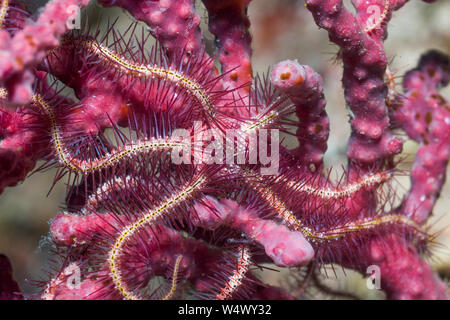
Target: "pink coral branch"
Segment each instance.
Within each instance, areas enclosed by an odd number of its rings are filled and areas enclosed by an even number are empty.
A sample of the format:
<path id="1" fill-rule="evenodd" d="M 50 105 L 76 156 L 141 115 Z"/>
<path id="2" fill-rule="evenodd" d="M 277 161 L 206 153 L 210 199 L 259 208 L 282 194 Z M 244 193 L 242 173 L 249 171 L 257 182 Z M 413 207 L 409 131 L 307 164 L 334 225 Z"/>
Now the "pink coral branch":
<path id="1" fill-rule="evenodd" d="M 390 235 L 383 239 L 376 239 L 371 242 L 368 256 L 369 262 L 367 266 L 374 265 L 380 268 L 381 289 L 386 292 L 388 299 L 415 300 L 421 299 L 425 300 L 448 299 L 446 292 L 446 285 L 440 280 L 438 276 L 424 260 L 420 256 L 415 248 L 394 235 Z M 366 273 L 367 269 L 360 272 Z"/>
<path id="2" fill-rule="evenodd" d="M 89 0 L 53 0 L 47 4 L 37 21 L 25 25 L 23 29 L 11 36 L 4 30 L 0 30 L 0 55 L 2 62 L 0 66 L 0 78 L 2 83 L 12 94 L 10 97 L 10 102 L 23 105 L 31 100 L 33 77 L 30 70 L 38 64 L 46 56 L 47 51 L 58 46 L 60 36 L 70 29 L 69 20 L 73 18 L 73 5 L 78 9 L 89 4 Z"/>
<path id="3" fill-rule="evenodd" d="M 169 57 L 174 58 L 175 55 L 179 60 L 182 53 L 184 62 L 188 61 L 190 57 L 201 58 L 205 51 L 205 49 L 200 29 L 200 19 L 195 10 L 195 1 L 191 0 L 164 0 L 160 1 L 142 0 L 101 0 L 100 2 L 104 7 L 114 6 L 118 6 L 123 8 L 130 12 L 135 18 L 144 22 L 149 26 L 152 33 L 157 40 L 161 43 Z"/>
<path id="4" fill-rule="evenodd" d="M 279 225 L 273 221 L 259 218 L 255 212 L 241 207 L 235 202 L 225 199 L 220 202 L 213 198 L 209 197 L 204 201 L 209 205 L 196 204 L 196 214 L 193 219 L 195 225 L 213 230 L 220 226 L 225 225 L 235 228 L 243 232 L 251 239 L 261 244 L 265 249 L 266 254 L 273 260 L 276 265 L 286 267 L 298 267 L 306 264 L 314 257 L 314 252 L 312 247 L 300 233 L 289 230 L 286 226 Z"/>
<path id="5" fill-rule="evenodd" d="M 345 98 L 351 110 L 351 118 L 352 132 L 348 147 L 348 155 L 351 169 L 354 166 L 366 168 L 384 164 L 384 162 L 402 150 L 402 141 L 390 133 L 388 129 L 389 121 L 385 100 L 386 90 L 383 79 L 386 66 L 386 57 L 381 43 L 373 39 L 368 35 L 364 33 L 358 21 L 344 6 L 342 0 L 328 0 L 324 1 L 312 0 L 306 0 L 307 7 L 312 13 L 317 25 L 328 31 L 330 40 L 338 45 L 341 49 L 344 66 L 343 83 L 345 91 Z"/>
<path id="6" fill-rule="evenodd" d="M 226 74 L 224 80 L 224 87 L 229 89 L 238 88 L 237 92 L 243 97 L 247 96 L 252 78 L 252 73 L 251 56 L 252 52 L 251 45 L 251 36 L 249 30 L 250 22 L 247 16 L 247 12 L 248 6 L 251 0 L 226 0 L 222 1 L 208 0 L 202 0 L 209 13 L 209 29 L 216 37 L 216 44 L 219 49 L 219 59 L 222 66 L 222 72 Z"/>
<path id="7" fill-rule="evenodd" d="M 13 272 L 11 264 L 8 258 L 4 255 L 0 253 L 0 300 L 19 300 L 23 299 L 22 294 L 19 287 L 17 283 L 13 278 Z"/>
<path id="8" fill-rule="evenodd" d="M 31 113 L 22 108 L 13 111 L 0 105 L 0 193 L 2 193 L 4 188 L 10 186 L 14 186 L 25 178 L 29 171 L 33 169 L 37 161 L 47 152 L 49 141 L 45 136 L 45 131 L 42 122 L 43 119 L 36 114 Z M 36 123 L 41 123 L 41 125 L 36 125 Z"/>
<path id="9" fill-rule="evenodd" d="M 323 93 L 322 80 L 321 76 L 315 72 L 308 66 L 300 65 L 297 61 L 287 60 L 274 65 L 271 75 L 271 80 L 275 87 L 280 91 L 287 94 L 296 107 L 296 114 L 299 119 L 299 123 L 296 135 L 301 145 L 297 148 L 297 154 L 301 162 L 306 165 L 311 164 L 315 166 L 314 170 L 320 168 L 323 163 L 323 156 L 327 148 L 327 142 L 329 134 L 329 120 L 325 109 L 326 101 Z"/>
<path id="10" fill-rule="evenodd" d="M 419 143 L 416 158 L 411 171 L 411 187 L 402 204 L 400 210 L 404 214 L 411 217 L 418 223 L 425 223 L 433 208 L 445 181 L 446 169 L 450 155 L 450 106 L 447 100 L 438 93 L 439 89 L 447 85 L 450 79 L 450 64 L 447 56 L 435 51 L 431 51 L 422 56 L 417 67 L 405 75 L 403 85 L 405 93 L 393 107 L 391 111 L 394 122 L 404 130 L 410 138 Z"/>

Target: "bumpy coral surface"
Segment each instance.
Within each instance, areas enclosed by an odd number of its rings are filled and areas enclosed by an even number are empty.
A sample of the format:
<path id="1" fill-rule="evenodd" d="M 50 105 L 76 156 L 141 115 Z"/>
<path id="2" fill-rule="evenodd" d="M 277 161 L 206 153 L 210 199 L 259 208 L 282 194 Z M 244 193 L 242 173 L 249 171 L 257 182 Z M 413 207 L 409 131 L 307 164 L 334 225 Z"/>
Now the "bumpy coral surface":
<path id="1" fill-rule="evenodd" d="M 328 33 L 330 41 L 338 46 L 343 65 L 342 83 L 350 118 L 351 134 L 347 149 L 348 163 L 344 176 L 333 182 L 323 162 L 330 133 L 322 77 L 310 67 L 290 59 L 277 64 L 264 76 L 252 75 L 250 22 L 247 13 L 251 0 L 203 0 L 217 51 L 206 49 L 194 0 L 99 0 L 97 5 L 121 7 L 144 26 L 134 23 L 124 29 L 110 21 L 104 30 L 86 18 L 89 0 L 51 0 L 37 15 L 27 1 L 0 1 L 0 192 L 21 182 L 35 167 L 38 159 L 45 162 L 38 170 L 58 168 L 53 184 L 67 182 L 67 194 L 64 209 L 52 218 L 49 232 L 56 260 L 47 281 L 35 282 L 42 288 L 38 296 L 19 293 L 8 258 L 0 256 L 0 298 L 77 299 L 291 299 L 307 297 L 311 285 L 327 293 L 334 291 L 320 282 L 319 271 L 328 264 L 356 270 L 367 276 L 367 270 L 379 270 L 380 286 L 389 299 L 446 299 L 446 286 L 424 260 L 434 238 L 426 224 L 444 183 L 450 151 L 450 104 L 438 91 L 450 80 L 450 64 L 447 55 L 431 50 L 423 54 L 417 66 L 403 77 L 403 92 L 397 92 L 383 45 L 392 14 L 403 6 L 408 0 L 352 0 L 356 14 L 349 11 L 340 0 L 306 0 L 304 4 L 318 26 Z M 400 131 L 420 144 L 411 172 L 411 188 L 400 201 L 389 186 L 398 171 L 398 158 L 403 146 Z M 293 288 L 270 286 L 257 273 L 271 264 L 298 272 Z M 294 136 L 300 145 L 292 150 L 280 141 L 280 132 Z M 158 44 L 150 46 L 152 35 Z"/>

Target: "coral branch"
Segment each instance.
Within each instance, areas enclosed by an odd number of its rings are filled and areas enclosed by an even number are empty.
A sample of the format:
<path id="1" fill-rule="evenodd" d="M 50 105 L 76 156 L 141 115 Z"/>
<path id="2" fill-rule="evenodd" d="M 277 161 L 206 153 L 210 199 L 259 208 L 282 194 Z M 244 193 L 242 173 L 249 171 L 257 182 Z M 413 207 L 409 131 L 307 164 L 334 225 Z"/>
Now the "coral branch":
<path id="1" fill-rule="evenodd" d="M 300 65 L 297 61 L 287 60 L 274 65 L 271 75 L 271 80 L 276 88 L 283 93 L 287 94 L 296 107 L 296 113 L 299 120 L 299 124 L 296 134 L 300 144 L 296 152 L 301 163 L 306 165 L 313 164 L 317 170 L 322 166 L 323 160 L 323 156 L 327 148 L 327 143 L 329 132 L 329 121 L 325 109 L 326 101 L 324 97 L 321 76 L 315 72 L 308 66 Z"/>
<path id="2" fill-rule="evenodd" d="M 250 22 L 247 16 L 247 12 L 248 6 L 251 0 L 226 0 L 222 1 L 208 0 L 202 0 L 208 10 L 209 18 L 209 29 L 216 37 L 216 44 L 219 49 L 219 57 L 222 67 L 222 72 L 226 74 L 224 81 L 224 88 L 239 88 L 237 93 L 244 97 L 248 94 L 252 78 L 252 73 L 251 56 L 252 52 L 251 47 L 251 36 L 249 32 Z"/>
<path id="3" fill-rule="evenodd" d="M 3 107 L 3 104 L 0 108 L 0 193 L 2 193 L 4 188 L 8 186 L 13 186 L 24 179 L 30 170 L 34 168 L 36 161 L 40 158 L 47 152 L 49 140 L 45 138 L 45 121 L 38 115 L 30 112 L 23 108 L 17 109 L 13 111 Z M 1 105 L 4 101 L 0 100 Z"/>
<path id="4" fill-rule="evenodd" d="M 352 132 L 348 147 L 348 154 L 351 169 L 353 166 L 367 168 L 374 165 L 382 165 L 394 155 L 399 153 L 403 147 L 400 139 L 393 136 L 388 130 L 389 122 L 385 100 L 386 90 L 383 79 L 386 66 L 386 57 L 382 47 L 382 43 L 373 39 L 364 33 L 356 18 L 344 7 L 342 0 L 328 0 L 324 1 L 312 0 L 306 0 L 307 7 L 312 13 L 317 25 L 328 31 L 330 40 L 340 47 L 344 64 L 343 84 L 345 91 L 345 98 L 350 108 Z"/>
<path id="5" fill-rule="evenodd" d="M 23 299 L 21 292 L 17 283 L 13 278 L 12 266 L 8 258 L 4 255 L 0 253 L 0 300 L 19 300 Z"/>
<path id="6" fill-rule="evenodd" d="M 430 51 L 422 56 L 419 62 L 418 67 L 410 71 L 405 75 L 403 85 L 405 93 L 393 107 L 391 111 L 392 117 L 396 124 L 402 128 L 410 137 L 419 143 L 416 158 L 411 171 L 411 187 L 400 209 L 401 212 L 421 224 L 425 222 L 431 213 L 436 200 L 445 181 L 446 169 L 450 156 L 450 105 L 437 91 L 447 85 L 450 79 L 450 65 L 449 58 L 444 54 L 434 51 Z"/>
<path id="7" fill-rule="evenodd" d="M 10 102 L 18 104 L 25 104 L 31 100 L 32 92 L 31 86 L 34 81 L 31 71 L 45 56 L 49 50 L 58 46 L 60 36 L 70 29 L 69 21 L 73 18 L 73 7 L 80 8 L 88 4 L 90 0 L 53 0 L 47 4 L 37 21 L 29 24 L 25 25 L 23 29 L 11 36 L 4 30 L 0 30 L 0 56 L 2 60 L 0 67 L 0 78 L 4 87 L 14 94 L 9 97 Z"/>
<path id="8" fill-rule="evenodd" d="M 431 268 L 418 254 L 415 248 L 399 239 L 394 235 L 390 235 L 385 238 L 372 241 L 370 245 L 369 254 L 367 266 L 372 265 L 380 266 L 381 287 L 386 293 L 388 299 L 416 300 L 421 299 L 428 300 L 447 299 L 445 285 L 434 272 Z M 368 270 L 360 270 L 364 273 Z"/>
<path id="9" fill-rule="evenodd" d="M 195 0 L 184 0 L 180 1 L 174 0 L 153 1 L 149 0 L 100 0 L 99 2 L 104 6 L 119 6 L 127 10 L 137 19 L 143 21 L 149 26 L 152 33 L 161 43 L 170 58 L 183 56 L 184 63 L 188 62 L 190 57 L 199 58 L 204 52 L 204 46 L 199 25 L 200 25 L 200 19 L 195 10 Z"/>
<path id="10" fill-rule="evenodd" d="M 311 246 L 300 233 L 296 233 L 291 231 L 284 226 L 275 224 L 275 222 L 258 218 L 256 214 L 250 210 L 242 208 L 236 203 L 230 200 L 223 200 L 219 202 L 211 197 L 206 200 L 207 206 L 200 204 L 196 204 L 197 217 L 193 219 L 195 225 L 213 230 L 222 225 L 228 225 L 246 233 L 248 237 L 264 246 L 267 255 L 279 266 L 291 267 L 303 265 L 307 263 L 313 258 L 314 252 Z"/>

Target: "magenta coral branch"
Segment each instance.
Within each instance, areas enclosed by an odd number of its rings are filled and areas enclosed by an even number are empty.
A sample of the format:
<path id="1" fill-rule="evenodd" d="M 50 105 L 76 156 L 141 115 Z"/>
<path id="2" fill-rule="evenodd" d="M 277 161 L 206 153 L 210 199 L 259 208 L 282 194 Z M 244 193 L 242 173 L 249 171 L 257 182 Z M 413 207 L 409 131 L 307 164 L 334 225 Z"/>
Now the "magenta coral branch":
<path id="1" fill-rule="evenodd" d="M 10 186 L 14 186 L 25 178 L 29 171 L 33 169 L 38 159 L 44 155 L 47 151 L 49 141 L 43 136 L 45 123 L 45 120 L 23 108 L 12 110 L 4 108 L 0 99 L 0 193 L 2 193 L 4 188 Z M 36 125 L 36 123 L 41 123 L 41 125 Z"/>
<path id="2" fill-rule="evenodd" d="M 424 260 L 420 256 L 415 248 L 394 235 L 390 235 L 383 239 L 376 239 L 371 242 L 368 255 L 369 262 L 366 266 L 378 266 L 380 271 L 380 276 L 381 288 L 386 294 L 388 299 L 415 300 L 421 299 L 425 300 L 448 299 L 446 292 L 446 285 L 440 280 L 438 276 Z M 365 274 L 368 270 L 360 270 Z"/>
<path id="3" fill-rule="evenodd" d="M 437 91 L 447 85 L 450 79 L 450 65 L 449 58 L 445 55 L 436 51 L 431 51 L 422 56 L 417 67 L 405 75 L 403 85 L 405 93 L 393 107 L 391 111 L 394 122 L 402 128 L 409 136 L 420 144 L 411 172 L 411 187 L 400 208 L 401 212 L 421 224 L 425 222 L 431 213 L 445 180 L 446 170 L 450 155 L 450 106 L 447 100 Z"/>
<path id="4" fill-rule="evenodd" d="M 52 238 L 55 243 L 59 245 L 68 247 L 81 245 L 91 240 L 95 234 L 102 232 L 112 232 L 115 225 L 117 227 L 118 222 L 112 215 L 102 214 L 98 214 L 80 215 L 67 213 L 59 213 L 52 221 L 50 229 Z"/>
<path id="5" fill-rule="evenodd" d="M 58 46 L 60 36 L 70 29 L 71 26 L 69 22 L 74 18 L 74 8 L 79 9 L 89 3 L 89 0 L 53 0 L 47 4 L 36 22 L 32 22 L 25 25 L 23 29 L 19 31 L 12 36 L 5 30 L 0 30 L 0 55 L 2 62 L 0 65 L 0 78 L 3 86 L 13 93 L 10 98 L 10 102 L 18 104 L 25 104 L 30 101 L 32 94 L 32 90 L 31 86 L 34 80 L 30 70 L 38 64 L 46 56 L 47 51 Z"/>
<path id="6" fill-rule="evenodd" d="M 394 155 L 399 153 L 402 148 L 402 141 L 391 134 L 388 130 L 389 120 L 385 101 L 386 91 L 383 79 L 386 66 L 386 57 L 381 43 L 373 39 L 365 33 L 355 17 L 346 9 L 341 0 L 330 0 L 324 1 L 306 0 L 307 7 L 312 13 L 317 25 L 328 31 L 330 40 L 340 47 L 344 64 L 343 83 L 345 91 L 345 98 L 350 108 L 352 131 L 348 147 L 348 155 L 351 169 L 354 166 L 365 168 L 382 165 Z"/>
<path id="7" fill-rule="evenodd" d="M 4 255 L 0 253 L 0 300 L 19 300 L 23 299 L 22 294 L 19 287 L 17 283 L 13 278 L 13 272 L 11 264 L 8 258 Z"/>
<path id="8" fill-rule="evenodd" d="M 256 213 L 251 210 L 241 207 L 235 202 L 225 199 L 220 202 L 210 197 L 204 201 L 209 205 L 197 204 L 196 207 L 197 218 L 193 218 L 194 224 L 209 229 L 213 230 L 223 225 L 227 225 L 243 232 L 251 239 L 263 245 L 268 256 L 273 260 L 276 265 L 286 267 L 298 267 L 306 264 L 313 258 L 314 254 L 313 248 L 306 240 L 301 233 L 289 230 L 286 226 L 280 225 L 273 221 L 259 218 Z"/>
<path id="9" fill-rule="evenodd" d="M 170 58 L 179 57 L 182 53 L 186 64 L 190 56 L 200 58 L 205 50 L 200 29 L 200 19 L 195 10 L 195 0 L 164 0 L 160 1 L 142 0 L 100 0 L 99 2 L 104 6 L 118 6 L 123 8 L 130 12 L 135 18 L 144 22 L 149 26 L 151 31 L 154 36 L 161 44 Z"/>
<path id="10" fill-rule="evenodd" d="M 323 156 L 327 148 L 327 142 L 329 134 L 329 120 L 325 110 L 326 102 L 323 92 L 322 79 L 320 75 L 315 72 L 309 66 L 301 65 L 296 61 L 287 60 L 274 65 L 271 75 L 271 80 L 275 87 L 281 92 L 287 94 L 296 107 L 296 113 L 299 120 L 298 128 L 296 134 L 299 141 L 300 145 L 296 153 L 302 164 L 315 166 L 314 170 L 320 168 L 323 163 Z"/>
<path id="11" fill-rule="evenodd" d="M 251 44 L 251 36 L 249 30 L 250 22 L 247 16 L 247 12 L 248 6 L 251 0 L 226 0 L 222 1 L 208 0 L 202 0 L 209 13 L 209 29 L 216 37 L 216 43 L 219 49 L 219 57 L 222 67 L 222 72 L 226 74 L 223 82 L 225 87 L 230 89 L 235 88 L 240 88 L 237 92 L 243 97 L 247 96 L 252 78 L 252 72 L 251 57 L 252 53 Z"/>

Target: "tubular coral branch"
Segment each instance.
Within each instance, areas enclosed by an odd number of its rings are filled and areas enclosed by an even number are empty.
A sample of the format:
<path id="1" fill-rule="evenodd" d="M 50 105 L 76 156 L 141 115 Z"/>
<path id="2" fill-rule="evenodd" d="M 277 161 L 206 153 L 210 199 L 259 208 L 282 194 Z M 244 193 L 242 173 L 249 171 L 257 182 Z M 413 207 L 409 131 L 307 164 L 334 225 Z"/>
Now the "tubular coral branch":
<path id="1" fill-rule="evenodd" d="M 79 266 L 75 263 L 70 263 L 69 265 L 62 270 L 62 272 L 48 282 L 41 296 L 42 300 L 54 300 L 57 293 L 56 292 L 58 287 L 67 285 L 69 281 L 68 282 L 68 277 L 74 274 L 78 269 L 78 271 L 80 270 Z"/>
<path id="2" fill-rule="evenodd" d="M 443 299 L 448 299 L 445 292 L 446 286 L 432 270 L 430 266 L 418 255 L 416 249 L 410 245 L 399 239 L 394 235 L 388 235 L 387 238 L 372 240 L 368 252 L 368 261 L 367 265 L 375 265 L 379 266 L 382 273 L 381 279 L 381 285 L 383 289 L 387 294 L 387 299 L 417 300 L 420 299 L 428 300 Z"/>
<path id="3" fill-rule="evenodd" d="M 313 164 L 317 170 L 322 166 L 323 160 L 323 156 L 327 148 L 327 143 L 329 132 L 329 121 L 325 109 L 326 102 L 324 97 L 322 83 L 322 78 L 308 66 L 300 65 L 297 61 L 287 60 L 274 65 L 271 74 L 271 80 L 279 91 L 285 93 L 296 106 L 296 113 L 299 120 L 299 124 L 296 134 L 300 144 L 297 154 L 301 163 L 306 165 Z"/>
<path id="4" fill-rule="evenodd" d="M 300 233 L 294 233 L 283 226 L 279 225 L 272 221 L 259 218 L 252 211 L 242 208 L 235 202 L 228 200 L 223 200 L 219 202 L 212 198 L 207 199 L 208 206 L 197 204 L 196 206 L 197 218 L 194 219 L 194 223 L 199 226 L 213 230 L 222 225 L 227 225 L 238 229 L 247 234 L 249 238 L 261 243 L 265 248 L 267 255 L 273 259 L 274 263 L 280 266 L 284 266 L 291 267 L 304 265 L 311 260 L 314 254 L 313 249 Z"/>
<path id="5" fill-rule="evenodd" d="M 42 137 L 45 130 L 45 121 L 36 114 L 30 112 L 24 108 L 19 108 L 13 111 L 3 107 L 4 100 L 0 100 L 0 193 L 3 192 L 3 188 L 9 186 L 13 186 L 25 178 L 29 171 L 33 169 L 37 160 L 47 152 L 48 143 L 48 139 L 43 139 Z M 41 123 L 41 125 L 36 125 L 36 123 Z"/>
<path id="6" fill-rule="evenodd" d="M 67 9 L 74 6 L 80 8 L 88 4 L 90 0 L 53 0 L 47 4 L 43 11 L 36 22 L 28 24 L 21 30 L 11 37 L 3 30 L 0 31 L 0 56 L 2 60 L 0 67 L 0 78 L 5 87 L 14 94 L 9 98 L 12 103 L 24 104 L 30 101 L 32 95 L 31 84 L 33 81 L 33 77 L 30 72 L 31 68 L 35 67 L 45 56 L 48 50 L 54 48 L 59 45 L 59 37 L 69 29 L 68 21 L 72 18 L 73 12 Z"/>
<path id="7" fill-rule="evenodd" d="M 239 88 L 237 93 L 244 97 L 248 94 L 252 76 L 251 56 L 252 52 L 251 47 L 251 36 L 249 32 L 250 21 L 247 16 L 247 12 L 248 6 L 251 0 L 226 0 L 222 1 L 206 0 L 202 0 L 209 13 L 209 29 L 216 37 L 219 49 L 219 57 L 222 67 L 222 71 L 226 76 L 223 82 L 225 88 Z"/>
<path id="8" fill-rule="evenodd" d="M 341 48 L 344 65 L 343 83 L 345 91 L 345 98 L 351 110 L 351 117 L 352 133 L 348 148 L 348 154 L 351 169 L 353 166 L 365 168 L 378 164 L 379 165 L 401 151 L 402 143 L 400 139 L 393 136 L 388 131 L 389 122 L 385 100 L 386 92 L 383 79 L 386 66 L 386 58 L 382 48 L 382 43 L 373 39 L 361 32 L 361 27 L 355 18 L 344 6 L 341 0 L 330 0 L 324 1 L 306 0 L 307 7 L 312 13 L 317 25 L 328 31 L 330 39 Z"/>
<path id="9" fill-rule="evenodd" d="M 75 262 L 64 265 L 63 269 L 54 277 L 48 281 L 43 290 L 40 297 L 43 300 L 82 300 L 91 299 L 93 300 L 101 298 L 100 292 L 103 286 L 94 280 L 88 279 L 81 280 L 81 275 L 82 274 L 76 274 L 81 272 L 80 265 Z M 113 295 L 102 296 L 105 299 L 112 299 Z M 73 283 L 73 280 L 80 280 L 80 283 Z M 79 275 L 80 279 L 76 279 Z"/>
<path id="10" fill-rule="evenodd" d="M 76 96 L 79 100 L 78 104 L 73 103 L 67 104 L 67 110 L 64 114 L 67 123 L 70 128 L 66 128 L 68 133 L 81 131 L 93 135 L 97 134 L 100 130 L 110 127 L 120 121 L 124 122 L 130 110 L 129 104 L 126 97 L 123 96 L 117 81 L 103 76 L 104 71 L 96 70 L 93 72 L 85 67 L 86 61 L 83 61 L 83 56 L 77 55 L 72 51 L 67 51 L 63 41 L 63 45 L 51 51 L 38 68 L 54 76 L 66 85 L 72 88 Z M 53 99 L 47 100 L 45 95 L 43 97 L 46 103 L 54 103 Z M 65 56 L 59 55 L 60 51 L 64 52 Z M 100 73 L 103 81 L 98 81 Z M 44 94 L 48 90 L 39 90 Z"/>
<path id="11" fill-rule="evenodd" d="M 437 92 L 440 88 L 446 86 L 450 79 L 450 63 L 448 57 L 436 51 L 431 51 L 421 57 L 418 67 L 410 71 L 405 75 L 403 84 L 405 95 L 398 102 L 393 105 L 391 112 L 394 120 L 409 136 L 420 144 L 411 172 L 411 188 L 405 198 L 399 210 L 403 214 L 410 217 L 420 224 L 424 223 L 431 213 L 436 200 L 445 181 L 445 174 L 450 155 L 450 104 Z"/>
<path id="12" fill-rule="evenodd" d="M 52 221 L 50 229 L 51 235 L 53 240 L 57 245 L 70 247 L 71 246 L 76 246 L 85 244 L 92 240 L 95 234 L 97 234 L 103 231 L 113 232 L 113 227 L 117 227 L 117 222 L 114 217 L 106 214 L 96 214 L 82 215 L 70 214 L 66 212 L 58 214 Z"/>
<path id="13" fill-rule="evenodd" d="M 200 58 L 205 51 L 200 29 L 200 17 L 196 14 L 193 0 L 183 0 L 179 1 L 173 0 L 154 1 L 148 0 L 101 0 L 100 3 L 104 6 L 119 6 L 127 10 L 137 19 L 143 21 L 149 26 L 152 33 L 156 39 L 160 41 L 169 57 L 172 60 L 183 55 L 182 62 L 186 64 L 190 57 Z M 210 61 L 210 68 L 214 67 Z"/>
<path id="14" fill-rule="evenodd" d="M 21 292 L 17 283 L 13 278 L 12 266 L 8 258 L 4 255 L 0 253 L 0 300 L 19 300 L 23 299 Z"/>

